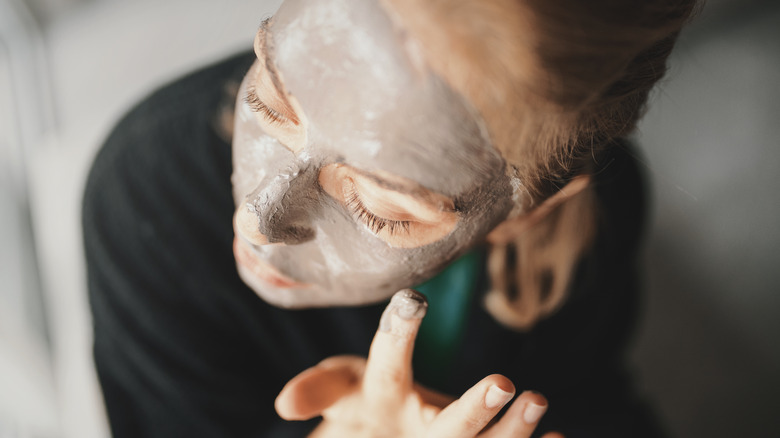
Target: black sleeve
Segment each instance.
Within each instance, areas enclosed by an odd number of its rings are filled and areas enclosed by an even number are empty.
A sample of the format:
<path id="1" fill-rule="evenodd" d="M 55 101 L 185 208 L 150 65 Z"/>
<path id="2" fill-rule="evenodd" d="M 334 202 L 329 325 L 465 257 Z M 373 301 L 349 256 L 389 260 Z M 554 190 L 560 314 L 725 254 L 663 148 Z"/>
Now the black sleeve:
<path id="1" fill-rule="evenodd" d="M 280 342 L 273 312 L 242 284 L 235 272 L 231 247 L 230 144 L 217 134 L 214 118 L 228 79 L 239 80 L 252 58 L 243 56 L 195 74 L 157 92 L 133 110 L 113 131 L 96 159 L 88 179 L 83 206 L 83 223 L 90 303 L 94 320 L 94 354 L 113 437 L 302 437 L 312 429 L 312 423 L 287 423 L 276 416 L 272 400 L 287 380 L 301 370 L 288 367 L 286 357 L 293 357 Z"/>

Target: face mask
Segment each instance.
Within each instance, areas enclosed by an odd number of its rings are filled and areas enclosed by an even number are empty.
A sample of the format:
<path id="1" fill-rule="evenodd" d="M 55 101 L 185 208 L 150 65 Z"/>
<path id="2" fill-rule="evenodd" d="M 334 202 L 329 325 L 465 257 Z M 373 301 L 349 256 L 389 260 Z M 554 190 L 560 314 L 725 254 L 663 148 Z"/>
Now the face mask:
<path id="1" fill-rule="evenodd" d="M 237 209 L 235 250 L 240 277 L 262 297 L 276 306 L 295 307 L 366 304 L 384 299 L 396 291 L 428 279 L 475 244 L 508 215 L 513 206 L 511 185 L 503 159 L 491 144 L 479 117 L 470 104 L 423 64 L 403 30 L 395 25 L 379 2 L 362 0 L 287 1 L 259 33 L 256 48 L 259 58 L 243 81 L 237 103 L 233 155 L 233 188 Z"/>

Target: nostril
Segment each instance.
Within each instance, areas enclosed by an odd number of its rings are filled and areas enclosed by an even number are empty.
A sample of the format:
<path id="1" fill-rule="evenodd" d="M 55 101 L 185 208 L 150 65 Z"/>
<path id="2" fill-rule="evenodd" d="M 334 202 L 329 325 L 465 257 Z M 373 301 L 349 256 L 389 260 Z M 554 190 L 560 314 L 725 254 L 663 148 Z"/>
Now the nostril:
<path id="1" fill-rule="evenodd" d="M 261 218 L 262 214 L 258 213 L 257 208 L 251 203 L 247 203 L 238 207 L 234 216 L 235 230 L 246 240 L 255 245 L 265 245 L 277 243 L 281 243 L 289 245 L 299 244 L 311 240 L 315 237 L 315 230 L 311 227 L 292 224 L 288 224 L 284 227 L 280 222 L 287 218 L 282 215 L 275 218 L 272 217 L 264 222 Z"/>
<path id="2" fill-rule="evenodd" d="M 258 217 L 255 212 L 255 207 L 250 203 L 239 205 L 234 216 L 234 225 L 236 232 L 240 233 L 241 236 L 254 245 L 265 245 L 270 243 L 266 235 L 260 232 Z"/>
<path id="3" fill-rule="evenodd" d="M 303 243 L 307 241 L 312 240 L 315 236 L 315 232 L 312 228 L 306 227 L 296 226 L 292 226 L 287 228 L 284 232 L 281 240 L 286 244 L 291 245 Z"/>
<path id="4" fill-rule="evenodd" d="M 316 166 L 293 163 L 257 189 L 246 198 L 245 205 L 237 214 L 237 226 L 246 232 L 249 240 L 256 239 L 266 244 L 281 243 L 289 245 L 299 244 L 314 239 L 316 234 L 312 221 L 319 208 L 319 188 L 317 180 L 318 173 Z"/>

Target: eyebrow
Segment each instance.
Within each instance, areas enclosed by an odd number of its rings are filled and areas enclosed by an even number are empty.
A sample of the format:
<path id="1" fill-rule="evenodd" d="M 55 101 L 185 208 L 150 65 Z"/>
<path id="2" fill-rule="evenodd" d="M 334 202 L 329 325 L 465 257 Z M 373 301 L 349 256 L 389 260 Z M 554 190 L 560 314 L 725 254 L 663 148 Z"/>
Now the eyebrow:
<path id="1" fill-rule="evenodd" d="M 288 100 L 277 71 L 275 65 L 272 60 L 273 58 L 273 47 L 272 42 L 268 37 L 271 33 L 270 26 L 274 17 L 268 17 L 262 21 L 259 27 L 260 37 L 262 41 L 261 47 L 261 51 L 266 69 L 268 73 L 280 99 L 289 107 L 291 106 Z"/>

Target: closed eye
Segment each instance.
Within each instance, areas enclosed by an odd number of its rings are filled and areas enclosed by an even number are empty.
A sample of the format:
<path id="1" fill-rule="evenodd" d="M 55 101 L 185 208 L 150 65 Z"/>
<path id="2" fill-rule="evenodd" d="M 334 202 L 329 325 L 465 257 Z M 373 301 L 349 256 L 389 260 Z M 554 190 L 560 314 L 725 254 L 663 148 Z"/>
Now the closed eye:
<path id="1" fill-rule="evenodd" d="M 398 248 L 414 248 L 433 243 L 447 236 L 455 227 L 459 220 L 459 213 L 454 210 L 453 201 L 443 195 L 424 189 L 411 180 L 405 180 L 386 172 L 377 171 L 369 176 L 363 171 L 342 163 L 331 163 L 321 168 L 318 180 L 321 188 L 343 206 L 355 222 L 366 227 L 368 231 L 391 247 Z M 374 176 L 389 184 L 379 184 Z M 394 190 L 386 186 L 398 187 L 400 191 Z"/>
<path id="2" fill-rule="evenodd" d="M 345 203 L 347 207 L 356 219 L 364 224 L 376 235 L 385 228 L 391 236 L 401 233 L 408 233 L 410 227 L 411 221 L 402 221 L 386 219 L 378 216 L 368 210 L 360 199 L 358 194 L 353 184 L 349 184 L 345 189 Z"/>
<path id="3" fill-rule="evenodd" d="M 269 123 L 280 124 L 291 122 L 289 118 L 265 104 L 257 95 L 256 90 L 254 85 L 250 85 L 247 89 L 247 92 L 244 100 L 252 111 L 260 113 Z"/>

